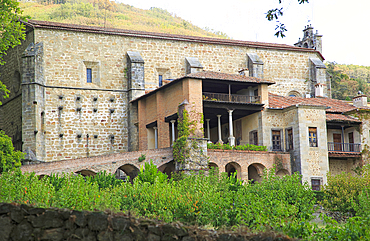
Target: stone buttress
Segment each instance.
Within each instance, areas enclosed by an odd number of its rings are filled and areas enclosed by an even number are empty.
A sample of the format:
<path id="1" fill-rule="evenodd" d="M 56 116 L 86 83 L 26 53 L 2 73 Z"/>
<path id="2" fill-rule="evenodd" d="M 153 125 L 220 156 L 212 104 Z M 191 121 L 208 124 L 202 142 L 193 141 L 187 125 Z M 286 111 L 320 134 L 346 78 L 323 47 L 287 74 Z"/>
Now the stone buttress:
<path id="1" fill-rule="evenodd" d="M 44 131 L 45 105 L 45 90 L 44 83 L 45 85 L 43 59 L 43 43 L 36 43 L 38 44 L 31 43 L 23 53 L 22 66 L 23 71 L 22 80 L 22 131 L 23 149 L 26 153 L 26 160 L 35 161 L 42 161 L 45 156 L 45 135 Z"/>

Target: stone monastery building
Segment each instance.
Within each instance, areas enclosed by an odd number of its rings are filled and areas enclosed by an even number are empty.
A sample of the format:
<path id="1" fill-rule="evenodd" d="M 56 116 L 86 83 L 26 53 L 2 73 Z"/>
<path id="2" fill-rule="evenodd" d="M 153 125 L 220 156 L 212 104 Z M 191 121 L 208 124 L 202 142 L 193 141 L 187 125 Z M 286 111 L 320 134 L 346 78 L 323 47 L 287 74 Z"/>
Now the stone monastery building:
<path id="1" fill-rule="evenodd" d="M 194 169 L 215 166 L 226 172 L 238 171 L 238 178 L 259 180 L 263 169 L 276 165 L 279 176 L 298 172 L 316 189 L 326 182 L 327 171 L 334 173 L 350 172 L 366 160 L 361 151 L 367 148 L 369 139 L 368 122 L 363 116 L 367 111 L 367 98 L 363 94 L 356 97 L 353 104 L 331 98 L 330 78 L 323 63 L 321 35 L 314 34 L 311 26 L 305 27 L 304 36 L 295 46 L 257 42 L 186 36 L 105 28 L 29 20 L 26 24 L 26 38 L 20 46 L 10 50 L 5 59 L 6 65 L 0 67 L 1 80 L 11 91 L 10 98 L 2 100 L 3 104 L 0 108 L 0 128 L 12 137 L 15 148 L 27 152 L 27 160 L 36 164 L 22 166 L 23 170 L 43 175 L 63 171 L 72 171 L 87 175 L 104 169 L 113 173 L 119 170 L 134 178 L 140 164 L 137 159 L 142 154 L 154 160 L 160 170 L 168 173 L 180 167 L 173 161 L 171 146 L 177 136 L 178 113 L 187 110 L 191 120 L 196 121 L 195 132 L 192 137 L 199 145 L 201 152 L 194 151 L 189 161 L 182 169 Z M 267 147 L 267 152 L 207 150 L 206 141 L 228 143 L 232 145 L 253 144 Z"/>

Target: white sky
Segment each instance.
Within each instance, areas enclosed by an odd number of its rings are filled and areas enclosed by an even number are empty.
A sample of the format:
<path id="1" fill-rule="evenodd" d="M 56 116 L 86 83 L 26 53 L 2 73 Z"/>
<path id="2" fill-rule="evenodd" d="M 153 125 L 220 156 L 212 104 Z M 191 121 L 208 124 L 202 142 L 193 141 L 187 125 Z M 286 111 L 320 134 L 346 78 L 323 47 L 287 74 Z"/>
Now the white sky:
<path id="1" fill-rule="evenodd" d="M 166 10 L 202 28 L 207 27 L 218 31 L 222 31 L 232 38 L 238 40 L 254 41 L 276 43 L 282 43 L 292 45 L 298 41 L 298 39 L 303 37 L 302 31 L 307 24 L 311 23 L 314 28 L 314 31 L 318 30 L 323 36 L 323 55 L 326 61 L 334 61 L 341 64 L 352 64 L 370 66 L 370 21 L 369 15 L 370 1 L 366 0 L 309 0 L 308 4 L 299 5 L 297 0 L 284 0 L 282 5 L 286 11 L 281 20 L 286 26 L 288 30 L 284 39 L 274 37 L 275 29 L 275 23 L 267 21 L 264 14 L 270 9 L 280 7 L 277 0 L 229 0 L 225 1 L 217 0 L 124 0 L 116 0 L 120 2 L 142 9 L 148 9 L 151 7 L 158 7 Z"/>

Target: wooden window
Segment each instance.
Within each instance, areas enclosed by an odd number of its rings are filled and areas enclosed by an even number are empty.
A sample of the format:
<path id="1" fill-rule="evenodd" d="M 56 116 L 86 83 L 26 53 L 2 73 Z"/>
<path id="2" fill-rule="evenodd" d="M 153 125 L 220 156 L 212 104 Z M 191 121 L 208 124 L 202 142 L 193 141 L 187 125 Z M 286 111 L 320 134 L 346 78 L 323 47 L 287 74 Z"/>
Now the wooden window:
<path id="1" fill-rule="evenodd" d="M 92 69 L 90 68 L 85 69 L 88 71 L 86 71 L 87 77 L 87 83 L 92 83 Z"/>
<path id="2" fill-rule="evenodd" d="M 163 76 L 161 75 L 159 75 L 159 87 L 163 86 L 162 85 Z"/>
<path id="3" fill-rule="evenodd" d="M 311 184 L 312 190 L 319 191 L 321 190 L 321 183 L 322 179 L 320 178 L 311 178 Z"/>
<path id="4" fill-rule="evenodd" d="M 318 146 L 317 135 L 317 128 L 315 127 L 309 127 L 309 146 L 312 147 L 316 147 Z"/>
<path id="5" fill-rule="evenodd" d="M 292 150 L 293 150 L 293 132 L 292 128 L 290 128 L 286 130 L 286 147 L 287 151 Z"/>
<path id="6" fill-rule="evenodd" d="M 250 140 L 250 144 L 254 145 L 258 145 L 258 132 L 256 131 L 251 131 L 249 134 Z"/>
<path id="7" fill-rule="evenodd" d="M 279 130 L 272 130 L 272 144 L 273 148 L 272 146 L 273 151 L 280 151 L 282 150 L 281 145 L 281 131 Z"/>

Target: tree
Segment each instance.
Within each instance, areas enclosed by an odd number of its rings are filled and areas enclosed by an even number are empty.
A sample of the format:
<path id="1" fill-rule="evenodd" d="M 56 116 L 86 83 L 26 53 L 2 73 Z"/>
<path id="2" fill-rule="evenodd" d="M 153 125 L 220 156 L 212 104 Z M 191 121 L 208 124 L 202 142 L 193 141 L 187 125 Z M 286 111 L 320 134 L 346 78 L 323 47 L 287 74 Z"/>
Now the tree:
<path id="1" fill-rule="evenodd" d="M 18 45 L 21 44 L 21 40 L 25 40 L 25 26 L 18 20 L 25 20 L 25 18 L 21 16 L 22 11 L 19 7 L 19 3 L 15 0 L 1 0 L 0 3 L 0 65 L 3 65 L 5 63 L 3 57 L 6 53 L 9 48 L 13 48 Z M 7 90 L 5 85 L 0 81 L 0 96 L 3 96 L 5 98 L 9 97 L 9 90 Z M 0 100 L 0 105 L 2 104 Z"/>
<path id="2" fill-rule="evenodd" d="M 279 37 L 279 36 L 283 38 L 284 37 L 285 37 L 284 31 L 285 33 L 287 30 L 284 24 L 279 21 L 278 22 L 279 17 L 283 16 L 284 11 L 283 7 L 279 8 L 271 9 L 266 13 L 266 18 L 270 21 L 276 20 L 276 26 L 275 30 L 277 30 L 277 33 L 276 31 L 275 36 Z M 308 0 L 298 0 L 298 3 L 301 4 L 308 3 Z M 281 4 L 283 0 L 278 0 L 279 2 L 279 4 Z"/>
<path id="3" fill-rule="evenodd" d="M 10 137 L 9 137 L 2 131 L 0 131 L 0 173 L 7 171 L 11 171 L 15 169 L 16 168 L 21 166 L 21 161 L 24 157 L 25 154 L 19 151 L 14 151 L 14 148 Z"/>

